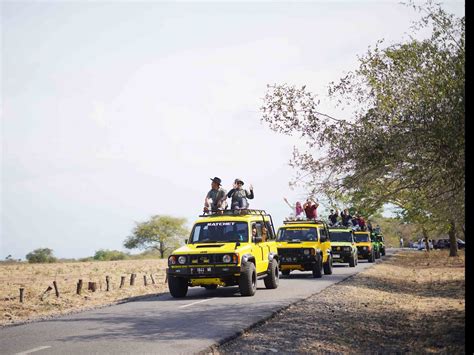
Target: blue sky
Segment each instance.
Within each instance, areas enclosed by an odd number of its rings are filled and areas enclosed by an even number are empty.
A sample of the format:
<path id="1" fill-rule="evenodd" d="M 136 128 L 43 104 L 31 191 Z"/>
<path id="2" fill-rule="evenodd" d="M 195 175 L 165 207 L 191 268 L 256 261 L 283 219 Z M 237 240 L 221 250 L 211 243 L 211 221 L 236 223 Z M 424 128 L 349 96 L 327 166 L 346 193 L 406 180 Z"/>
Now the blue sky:
<path id="1" fill-rule="evenodd" d="M 187 218 L 190 226 L 201 210 L 204 197 L 210 186 L 210 177 L 219 176 L 228 190 L 236 176 L 254 185 L 256 196 L 250 206 L 269 210 L 277 225 L 289 211 L 283 200 L 284 195 L 292 202 L 303 199 L 305 193 L 302 189 L 291 190 L 287 183 L 296 174 L 287 166 L 293 147 L 302 145 L 298 138 L 278 135 L 261 123 L 259 111 L 267 84 L 284 83 L 307 86 L 322 99 L 321 111 L 344 118 L 347 112 L 338 111 L 326 97 L 327 85 L 358 65 L 356 58 L 382 37 L 388 44 L 405 38 L 411 22 L 420 16 L 409 8 L 392 1 L 240 2 L 24 1 L 3 1 L 1 5 L 1 103 L 2 107 L 1 146 L 1 212 L 0 259 L 10 254 L 19 259 L 37 247 L 51 247 L 58 257 L 79 257 L 91 255 L 98 249 L 119 249 L 137 221 L 143 221 L 156 214 L 168 214 Z M 444 7 L 459 16 L 464 14 L 464 2 L 450 0 Z"/>

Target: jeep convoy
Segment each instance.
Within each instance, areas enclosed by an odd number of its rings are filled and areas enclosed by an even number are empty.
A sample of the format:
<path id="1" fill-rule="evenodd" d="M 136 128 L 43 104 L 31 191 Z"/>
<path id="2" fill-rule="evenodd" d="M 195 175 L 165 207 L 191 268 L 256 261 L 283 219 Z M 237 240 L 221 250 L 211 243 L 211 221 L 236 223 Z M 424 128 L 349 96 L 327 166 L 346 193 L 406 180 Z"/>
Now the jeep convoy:
<path id="1" fill-rule="evenodd" d="M 195 222 L 185 245 L 175 250 L 168 258 L 167 279 L 170 294 L 176 298 L 185 297 L 189 287 L 202 287 L 208 290 L 213 290 L 220 286 L 238 286 L 241 296 L 253 296 L 257 289 L 257 279 L 263 279 L 266 289 L 277 289 L 279 282 L 279 272 L 288 277 L 293 270 L 311 271 L 314 278 L 321 278 L 323 274 L 330 275 L 333 271 L 333 262 L 348 263 L 350 267 L 355 267 L 360 259 L 366 259 L 370 262 L 374 262 L 375 258 L 385 251 L 381 234 L 371 236 L 370 232 L 356 231 L 346 227 L 329 227 L 325 222 L 318 220 L 301 220 L 285 221 L 276 235 L 271 215 L 262 210 L 244 209 L 205 213 Z"/>

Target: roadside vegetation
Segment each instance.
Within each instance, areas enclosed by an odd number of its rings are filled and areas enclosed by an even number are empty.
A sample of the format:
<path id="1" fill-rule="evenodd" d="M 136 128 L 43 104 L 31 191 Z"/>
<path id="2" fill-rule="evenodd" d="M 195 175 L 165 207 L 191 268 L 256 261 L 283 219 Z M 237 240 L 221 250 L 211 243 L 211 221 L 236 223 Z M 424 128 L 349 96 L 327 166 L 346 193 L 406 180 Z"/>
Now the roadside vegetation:
<path id="1" fill-rule="evenodd" d="M 430 0 L 420 7 L 409 1 L 409 6 L 420 13 L 421 19 L 410 28 L 407 40 L 387 44 L 381 39 L 358 58 L 359 66 L 339 80 L 329 84 L 328 94 L 338 107 L 347 109 L 346 117 L 335 117 L 319 111 L 320 99 L 305 86 L 297 87 L 288 83 L 268 85 L 262 108 L 262 119 L 273 130 L 282 134 L 299 135 L 306 144 L 306 150 L 295 149 L 290 163 L 298 172 L 294 182 L 304 185 L 313 193 L 327 196 L 334 206 L 341 205 L 351 206 L 369 218 L 385 204 L 390 203 L 400 208 L 399 215 L 405 221 L 419 224 L 426 240 L 433 233 L 449 233 L 451 247 L 450 256 L 457 256 L 456 237 L 460 234 L 464 235 L 465 211 L 465 17 L 459 18 L 446 12 L 437 4 Z"/>

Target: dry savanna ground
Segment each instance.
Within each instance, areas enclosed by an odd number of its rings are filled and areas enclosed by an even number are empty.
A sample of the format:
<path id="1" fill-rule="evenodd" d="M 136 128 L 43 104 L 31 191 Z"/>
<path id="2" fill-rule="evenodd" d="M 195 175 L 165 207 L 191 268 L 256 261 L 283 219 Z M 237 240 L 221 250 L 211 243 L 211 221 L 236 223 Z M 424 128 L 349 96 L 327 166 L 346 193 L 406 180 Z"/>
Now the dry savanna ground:
<path id="1" fill-rule="evenodd" d="M 166 260 L 156 259 L 142 260 L 101 261 L 43 264 L 28 264 L 24 263 L 6 264 L 0 264 L 0 305 L 2 313 L 1 324 L 3 325 L 42 318 L 53 315 L 66 314 L 71 312 L 115 303 L 122 300 L 132 298 L 137 296 L 162 293 L 167 291 L 165 279 Z M 76 289 L 79 278 L 83 280 L 83 285 L 81 294 L 77 296 Z M 97 289 L 94 293 L 88 289 L 88 282 L 97 282 Z M 110 278 L 110 290 L 106 292 L 106 275 Z M 20 303 L 20 288 L 24 288 L 24 301 Z M 56 297 L 53 281 L 57 284 L 60 297 Z M 136 274 L 133 286 L 129 285 L 131 274 Z M 125 276 L 125 283 L 123 287 L 119 288 L 122 276 Z M 49 285 L 52 289 L 41 298 Z M 144 277 L 147 276 L 147 286 L 145 286 Z"/>
<path id="2" fill-rule="evenodd" d="M 241 336 L 213 350 L 214 354 L 239 353 L 270 353 L 274 352 L 315 353 L 432 353 L 465 354 L 465 282 L 464 251 L 460 251 L 460 257 L 448 257 L 448 252 L 435 250 L 429 253 L 420 251 L 404 251 L 358 274 L 276 314 L 273 318 L 246 332 Z"/>

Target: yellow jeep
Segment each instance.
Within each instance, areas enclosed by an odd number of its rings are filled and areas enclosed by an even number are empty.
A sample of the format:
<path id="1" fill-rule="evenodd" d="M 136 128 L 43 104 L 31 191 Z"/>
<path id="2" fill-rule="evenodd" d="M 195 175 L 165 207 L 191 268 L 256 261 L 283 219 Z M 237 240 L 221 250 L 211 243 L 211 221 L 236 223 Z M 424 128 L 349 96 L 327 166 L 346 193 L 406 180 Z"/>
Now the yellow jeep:
<path id="1" fill-rule="evenodd" d="M 273 224 L 271 216 L 262 210 L 252 210 L 226 210 L 219 213 L 206 214 L 196 221 L 192 229 L 191 235 L 184 246 L 176 250 L 169 256 L 167 274 L 168 284 L 171 295 L 177 298 L 186 296 L 189 287 L 200 286 L 210 289 L 215 289 L 219 286 L 233 286 L 238 285 L 242 296 L 253 296 L 256 291 L 257 279 L 263 279 L 267 289 L 274 289 L 278 287 L 279 275 L 278 257 Z"/>
<path id="2" fill-rule="evenodd" d="M 371 238 L 371 233 L 368 231 L 355 231 L 354 234 L 354 238 L 356 242 L 356 245 L 358 253 L 358 259 L 367 259 L 368 263 L 373 263 L 375 260 L 377 252 L 378 252 L 377 247 Z"/>
<path id="3" fill-rule="evenodd" d="M 292 270 L 311 271 L 314 278 L 321 278 L 323 269 L 325 274 L 332 274 L 332 267 L 333 261 L 331 253 L 331 244 L 327 225 L 325 222 L 316 220 L 298 220 L 296 221 L 285 221 L 283 226 L 278 229 L 277 239 L 278 245 L 278 253 L 280 260 L 280 268 L 283 275 L 288 276 Z"/>

